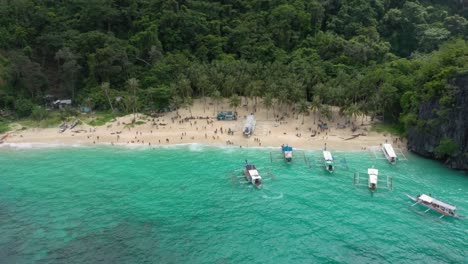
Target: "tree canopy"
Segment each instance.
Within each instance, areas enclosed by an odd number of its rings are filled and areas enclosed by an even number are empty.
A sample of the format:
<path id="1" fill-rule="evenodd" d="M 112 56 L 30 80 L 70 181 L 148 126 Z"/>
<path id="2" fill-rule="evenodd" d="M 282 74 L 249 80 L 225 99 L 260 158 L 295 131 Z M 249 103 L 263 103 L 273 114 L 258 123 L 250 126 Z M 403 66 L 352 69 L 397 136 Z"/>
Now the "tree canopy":
<path id="1" fill-rule="evenodd" d="M 238 107 L 238 96 L 253 98 L 266 98 L 266 106 L 271 107 L 273 100 L 280 106 L 299 105 L 302 113 L 306 113 L 305 104 L 311 103 L 314 112 L 319 110 L 319 105 L 337 105 L 353 114 L 360 112 L 411 125 L 411 117 L 418 102 L 432 96 L 441 96 L 448 91 L 447 80 L 467 64 L 466 39 L 468 35 L 467 9 L 462 1 L 418 0 L 334 0 L 330 1 L 308 0 L 240 0 L 218 1 L 194 0 L 104 0 L 83 1 L 24 0 L 18 1 L 2 0 L 0 6 L 0 107 L 12 110 L 20 116 L 31 115 L 34 105 L 43 105 L 46 97 L 72 98 L 75 105 L 93 104 L 97 110 L 133 112 L 148 109 L 161 109 L 176 103 L 190 105 L 191 98 L 213 96 L 215 101 L 222 97 L 231 98 L 232 107 Z"/>

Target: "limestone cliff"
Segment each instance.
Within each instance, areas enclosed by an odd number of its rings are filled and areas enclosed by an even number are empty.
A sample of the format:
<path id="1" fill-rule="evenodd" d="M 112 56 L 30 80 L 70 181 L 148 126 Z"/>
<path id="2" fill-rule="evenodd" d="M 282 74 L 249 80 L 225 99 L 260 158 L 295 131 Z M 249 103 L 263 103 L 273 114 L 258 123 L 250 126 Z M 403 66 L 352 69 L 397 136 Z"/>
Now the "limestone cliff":
<path id="1" fill-rule="evenodd" d="M 418 124 L 408 130 L 408 149 L 411 151 L 423 156 L 442 160 L 448 167 L 463 170 L 468 170 L 468 75 L 466 73 L 453 78 L 449 82 L 453 88 L 453 94 L 449 97 L 450 103 L 444 105 L 444 101 L 440 99 L 443 97 L 433 98 L 425 102 L 420 104 L 417 116 Z M 441 144 L 444 140 L 450 142 L 453 150 L 450 154 L 440 155 Z"/>

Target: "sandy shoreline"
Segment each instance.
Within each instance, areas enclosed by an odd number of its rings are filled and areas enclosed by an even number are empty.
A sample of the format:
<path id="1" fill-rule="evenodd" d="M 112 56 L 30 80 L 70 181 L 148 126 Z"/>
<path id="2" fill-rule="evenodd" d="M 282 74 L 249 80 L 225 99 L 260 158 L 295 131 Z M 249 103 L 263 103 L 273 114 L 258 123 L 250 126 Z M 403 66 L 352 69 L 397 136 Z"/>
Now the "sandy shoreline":
<path id="1" fill-rule="evenodd" d="M 176 111 L 163 114 L 158 117 L 151 117 L 138 114 L 137 119 L 141 125 L 129 126 L 134 115 L 119 117 L 103 126 L 93 127 L 86 124 L 81 124 L 70 130 L 60 133 L 58 128 L 30 128 L 23 130 L 11 132 L 4 141 L 4 146 L 25 145 L 25 144 L 40 145 L 47 144 L 61 146 L 86 145 L 145 146 L 162 146 L 197 143 L 203 145 L 241 147 L 279 147 L 284 143 L 299 149 L 312 150 L 320 150 L 325 146 L 329 149 L 350 151 L 363 150 L 373 146 L 378 146 L 386 141 L 392 143 L 399 148 L 403 148 L 407 145 L 394 137 L 370 131 L 371 125 L 365 118 L 362 126 L 362 117 L 355 121 L 357 130 L 352 131 L 352 124 L 343 125 L 349 120 L 345 117 L 340 117 L 336 109 L 333 113 L 332 121 L 326 121 L 329 129 L 321 131 L 318 126 L 320 117 L 317 113 L 315 125 L 313 113 L 306 115 L 302 125 L 302 115 L 282 113 L 276 113 L 276 119 L 271 109 L 268 113 L 266 109 L 258 105 L 255 113 L 252 103 L 237 108 L 238 120 L 232 121 L 216 121 L 216 106 L 212 104 L 207 104 L 204 111 L 202 100 L 195 100 L 194 105 L 189 109 L 179 109 L 178 114 Z M 256 124 L 252 137 L 247 138 L 242 134 L 245 118 L 250 113 L 255 114 Z M 234 110 L 226 102 L 218 107 L 219 111 Z M 234 133 L 228 133 L 229 129 Z"/>

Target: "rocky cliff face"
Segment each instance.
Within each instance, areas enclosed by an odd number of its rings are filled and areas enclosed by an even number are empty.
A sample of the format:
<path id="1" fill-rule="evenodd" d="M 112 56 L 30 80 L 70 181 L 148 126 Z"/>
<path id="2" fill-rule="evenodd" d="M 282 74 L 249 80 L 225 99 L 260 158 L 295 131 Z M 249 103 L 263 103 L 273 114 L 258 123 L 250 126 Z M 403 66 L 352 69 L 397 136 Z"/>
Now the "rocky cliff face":
<path id="1" fill-rule="evenodd" d="M 468 170 L 468 73 L 453 79 L 449 82 L 459 90 L 454 98 L 454 102 L 447 112 L 447 117 L 441 118 L 437 113 L 442 107 L 439 102 L 440 98 L 435 98 L 420 105 L 417 119 L 423 121 L 426 125 L 422 128 L 413 127 L 408 133 L 408 149 L 411 151 L 428 158 L 436 158 L 435 151 L 441 140 L 445 138 L 451 139 L 457 146 L 457 151 L 452 155 L 443 160 L 448 167 L 463 170 Z"/>

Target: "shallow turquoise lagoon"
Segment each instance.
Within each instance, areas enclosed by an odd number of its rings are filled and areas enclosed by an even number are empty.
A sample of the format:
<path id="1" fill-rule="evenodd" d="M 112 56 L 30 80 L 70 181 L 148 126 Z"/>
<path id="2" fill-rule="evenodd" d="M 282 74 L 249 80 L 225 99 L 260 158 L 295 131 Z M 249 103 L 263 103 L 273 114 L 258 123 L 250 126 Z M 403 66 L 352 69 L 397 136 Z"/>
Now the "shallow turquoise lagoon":
<path id="1" fill-rule="evenodd" d="M 447 169 L 438 163 L 411 155 L 408 160 L 392 166 L 382 160 L 372 160 L 367 152 L 333 152 L 339 160 L 346 158 L 349 168 L 338 167 L 334 175 L 315 165 L 320 151 L 296 151 L 291 165 L 275 157 L 280 157 L 279 149 L 254 149 L 220 148 L 195 145 L 151 149 L 147 148 L 137 149 L 98 147 L 84 147 L 21 149 L 5 148 L 0 150 L 0 263 L 315 263 L 332 262 L 357 263 L 468 263 L 468 219 L 461 220 L 445 217 L 441 219 L 435 212 L 424 213 L 424 207 L 413 205 L 403 194 L 426 193 L 458 206 L 460 215 L 468 215 L 468 175 Z M 365 171 L 374 164 L 381 174 L 393 176 L 394 191 L 380 189 L 372 195 L 364 186 L 358 187 L 353 186 L 354 171 Z M 273 173 L 275 180 L 267 179 L 262 190 L 258 190 L 243 182 L 240 171 L 246 159 L 257 165 L 261 174 Z M 313 163 L 311 168 L 306 165 L 304 157 Z M 271 163 L 269 151 L 274 151 Z"/>

